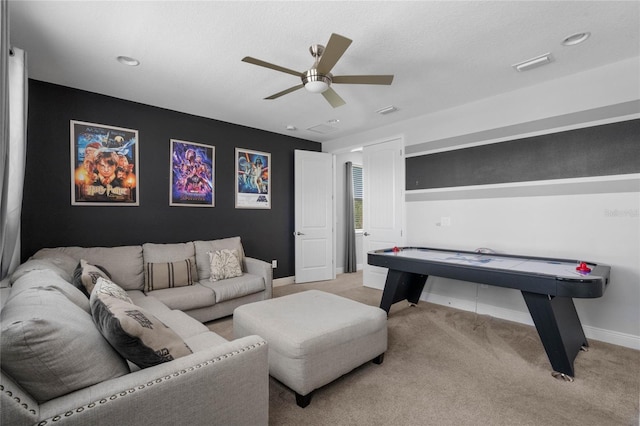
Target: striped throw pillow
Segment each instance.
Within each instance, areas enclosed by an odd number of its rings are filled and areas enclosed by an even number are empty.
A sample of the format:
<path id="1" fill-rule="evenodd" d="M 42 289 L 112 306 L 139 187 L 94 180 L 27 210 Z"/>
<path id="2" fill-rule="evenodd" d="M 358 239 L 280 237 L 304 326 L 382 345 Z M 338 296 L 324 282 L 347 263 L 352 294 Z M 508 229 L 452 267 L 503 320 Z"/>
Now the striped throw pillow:
<path id="1" fill-rule="evenodd" d="M 147 292 L 155 290 L 193 285 L 194 281 L 197 281 L 197 273 L 195 267 L 195 259 L 191 258 L 180 261 L 161 263 L 146 263 L 144 271 L 145 273 L 145 291 Z"/>

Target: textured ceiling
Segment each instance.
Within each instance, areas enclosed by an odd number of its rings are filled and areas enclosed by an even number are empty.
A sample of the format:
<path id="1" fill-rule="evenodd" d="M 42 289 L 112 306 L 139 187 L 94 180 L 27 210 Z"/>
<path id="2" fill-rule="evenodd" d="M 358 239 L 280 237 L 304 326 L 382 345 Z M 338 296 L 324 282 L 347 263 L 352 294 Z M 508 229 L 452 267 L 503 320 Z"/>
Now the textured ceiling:
<path id="1" fill-rule="evenodd" d="M 640 54 L 640 1 L 434 1 L 337 2 L 213 1 L 49 1 L 9 1 L 11 44 L 27 51 L 29 78 L 44 81 L 201 116 L 321 142 L 348 135 L 620 61 Z M 354 40 L 332 71 L 335 75 L 366 74 L 395 74 L 392 86 L 332 85 L 347 104 L 334 110 L 321 95 L 299 90 L 275 100 L 262 99 L 301 82 L 295 76 L 241 62 L 246 55 L 303 72 L 314 63 L 308 49 L 311 44 L 325 44 L 333 32 Z M 549 52 L 553 55 L 553 63 L 521 74 L 510 65 Z M 570 47 L 560 45 L 565 36 L 584 31 L 592 32 L 586 43 Z M 128 68 L 115 60 L 121 54 L 139 59 L 142 65 Z M 389 105 L 397 106 L 398 112 L 382 116 L 374 111 Z M 322 134 L 306 129 L 318 126 L 332 131 Z M 288 125 L 296 126 L 296 131 L 285 130 Z"/>

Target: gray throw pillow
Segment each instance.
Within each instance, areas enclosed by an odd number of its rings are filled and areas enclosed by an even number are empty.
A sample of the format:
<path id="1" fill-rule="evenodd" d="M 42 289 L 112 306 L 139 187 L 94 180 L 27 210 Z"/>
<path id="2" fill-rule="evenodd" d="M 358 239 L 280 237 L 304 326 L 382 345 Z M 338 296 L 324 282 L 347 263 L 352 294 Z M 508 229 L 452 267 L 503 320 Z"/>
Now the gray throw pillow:
<path id="1" fill-rule="evenodd" d="M 72 302 L 54 287 L 25 289 L 9 299 L 0 314 L 0 356 L 2 360 L 2 369 L 39 402 L 43 402 L 98 383 L 130 373 L 125 360 L 117 354 L 96 328 L 90 315 Z"/>
<path id="2" fill-rule="evenodd" d="M 90 314 L 90 309 L 89 300 L 83 292 L 59 276 L 54 271 L 48 270 L 33 270 L 19 278 L 12 286 L 9 299 L 16 297 L 18 293 L 31 288 L 54 288 L 67 297 L 72 302 L 81 308 L 86 312 Z"/>
<path id="3" fill-rule="evenodd" d="M 113 287 L 103 285 L 109 281 L 100 279 L 91 295 L 90 301 L 93 319 L 98 329 L 114 348 L 125 358 L 141 368 L 146 368 L 184 356 L 191 354 L 191 350 L 188 346 L 177 334 L 149 312 L 118 296 L 113 294 Z"/>

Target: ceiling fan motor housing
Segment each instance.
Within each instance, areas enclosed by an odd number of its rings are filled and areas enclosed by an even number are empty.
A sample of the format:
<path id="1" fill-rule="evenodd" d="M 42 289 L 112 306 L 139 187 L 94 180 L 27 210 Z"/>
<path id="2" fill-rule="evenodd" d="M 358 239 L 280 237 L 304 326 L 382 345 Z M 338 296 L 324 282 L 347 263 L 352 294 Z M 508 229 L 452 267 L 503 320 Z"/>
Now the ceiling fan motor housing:
<path id="1" fill-rule="evenodd" d="M 303 84 L 306 90 L 315 93 L 321 93 L 328 89 L 332 81 L 331 74 L 326 75 L 317 72 L 316 68 L 312 68 L 307 71 L 304 74 L 301 78 Z"/>

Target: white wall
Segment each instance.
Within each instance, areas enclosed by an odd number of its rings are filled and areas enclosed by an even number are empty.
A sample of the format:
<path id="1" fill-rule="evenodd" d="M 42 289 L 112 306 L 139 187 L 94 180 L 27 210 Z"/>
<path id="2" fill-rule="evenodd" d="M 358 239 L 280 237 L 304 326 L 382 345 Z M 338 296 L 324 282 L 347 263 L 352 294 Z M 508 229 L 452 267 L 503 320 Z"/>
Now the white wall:
<path id="1" fill-rule="evenodd" d="M 528 183 L 474 187 L 458 193 L 454 190 L 408 191 L 405 199 L 407 242 L 411 245 L 465 249 L 488 247 L 500 252 L 587 260 L 612 265 L 611 283 L 603 298 L 575 301 L 587 337 L 640 349 L 640 174 L 609 178 L 573 179 L 532 184 Z M 389 138 L 403 136 L 407 152 L 417 155 L 459 147 L 490 143 L 612 122 L 639 118 L 640 80 L 640 58 L 636 57 L 604 67 L 465 105 L 323 144 L 323 151 L 335 152 Z M 434 278 L 429 278 L 422 299 L 531 324 L 527 309 L 518 291 Z M 451 218 L 451 227 L 437 226 L 443 216 Z"/>

